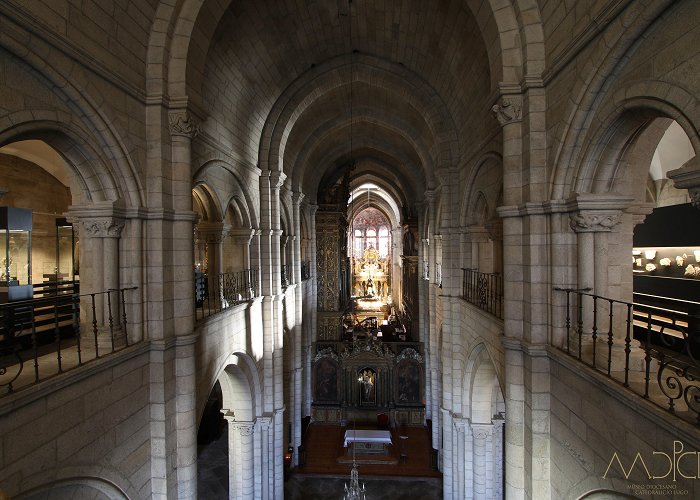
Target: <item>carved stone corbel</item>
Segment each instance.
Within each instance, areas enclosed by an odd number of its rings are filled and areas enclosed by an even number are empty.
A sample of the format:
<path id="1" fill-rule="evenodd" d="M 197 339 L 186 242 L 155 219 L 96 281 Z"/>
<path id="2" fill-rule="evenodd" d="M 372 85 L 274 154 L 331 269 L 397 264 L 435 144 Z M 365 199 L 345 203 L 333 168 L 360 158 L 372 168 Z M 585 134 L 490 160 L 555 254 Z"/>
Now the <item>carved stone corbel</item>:
<path id="1" fill-rule="evenodd" d="M 170 111 L 168 116 L 169 120 L 169 129 L 171 136 L 181 136 L 193 138 L 199 133 L 200 129 L 199 124 L 187 110 L 178 110 L 174 111 Z"/>
<path id="2" fill-rule="evenodd" d="M 501 126 L 511 123 L 522 121 L 522 98 L 519 96 L 502 97 L 500 104 L 498 103 L 494 104 L 491 109 L 494 116 L 499 122 Z"/>

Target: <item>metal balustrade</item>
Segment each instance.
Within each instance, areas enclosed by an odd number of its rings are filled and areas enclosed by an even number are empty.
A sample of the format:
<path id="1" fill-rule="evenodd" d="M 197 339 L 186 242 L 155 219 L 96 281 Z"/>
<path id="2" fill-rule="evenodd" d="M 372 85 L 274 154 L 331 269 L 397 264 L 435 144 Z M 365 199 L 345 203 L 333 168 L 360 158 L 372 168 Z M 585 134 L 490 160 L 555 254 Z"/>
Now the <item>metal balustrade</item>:
<path id="1" fill-rule="evenodd" d="M 258 269 L 248 269 L 241 271 L 221 274 L 212 276 L 196 271 L 194 280 L 195 294 L 195 310 L 196 318 L 199 319 L 213 315 L 238 304 L 251 300 L 258 295 Z"/>
<path id="2" fill-rule="evenodd" d="M 127 324 L 126 294 L 138 287 L 121 288 L 85 294 L 69 293 L 78 286 L 71 282 L 70 286 L 63 283 L 59 286 L 47 285 L 38 293 L 39 297 L 30 300 L 16 301 L 0 304 L 0 388 L 7 394 L 84 365 L 91 361 L 130 346 Z M 88 309 L 82 313 L 88 320 L 86 325 L 81 323 L 81 301 Z M 29 374 L 25 368 L 28 363 L 32 363 L 33 373 Z"/>
<path id="3" fill-rule="evenodd" d="M 501 319 L 503 318 L 503 278 L 501 274 L 497 273 L 483 273 L 471 268 L 463 268 L 462 297 L 469 302 L 483 310 Z"/>
<path id="4" fill-rule="evenodd" d="M 667 411 L 696 425 L 700 425 L 700 366 L 698 360 L 700 336 L 699 317 L 680 308 L 659 307 L 647 304 L 627 302 L 595 295 L 586 290 L 555 288 L 558 292 L 566 294 L 565 339 L 554 343 L 556 347 L 589 367 L 602 373 L 625 388 L 650 401 Z"/>
<path id="5" fill-rule="evenodd" d="M 282 265 L 281 266 L 281 288 L 286 289 L 292 281 L 289 271 L 290 271 L 290 267 L 288 265 L 284 264 Z"/>
<path id="6" fill-rule="evenodd" d="M 311 268 L 310 261 L 304 261 L 302 262 L 301 263 L 301 277 L 302 281 L 304 281 L 310 279 L 311 273 Z"/>

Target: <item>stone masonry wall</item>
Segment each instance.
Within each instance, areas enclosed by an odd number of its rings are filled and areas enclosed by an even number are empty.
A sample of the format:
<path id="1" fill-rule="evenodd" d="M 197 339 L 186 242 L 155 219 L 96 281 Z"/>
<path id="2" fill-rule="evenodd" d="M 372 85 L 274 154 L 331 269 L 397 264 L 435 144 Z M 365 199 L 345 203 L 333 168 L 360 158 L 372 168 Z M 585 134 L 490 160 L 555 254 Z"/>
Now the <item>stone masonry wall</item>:
<path id="1" fill-rule="evenodd" d="M 92 478 L 111 482 L 130 498 L 145 498 L 151 490 L 149 379 L 149 352 L 146 344 L 139 344 L 119 353 L 93 362 L 83 369 L 70 372 L 59 378 L 47 381 L 0 400 L 0 488 L 12 497 L 30 490 L 73 478 L 86 481 Z"/>
<path id="2" fill-rule="evenodd" d="M 619 385 L 581 365 L 576 361 L 557 351 L 550 351 L 551 417 L 550 441 L 552 498 L 571 499 L 596 489 L 610 489 L 644 498 L 697 498 L 700 493 L 700 483 L 697 479 L 700 444 L 696 428 L 658 408 L 636 395 L 625 393 Z M 673 452 L 677 451 L 691 452 L 683 458 Z M 620 462 L 613 460 L 616 452 Z M 648 477 L 644 464 L 652 478 Z M 683 478 L 682 474 L 693 478 Z"/>

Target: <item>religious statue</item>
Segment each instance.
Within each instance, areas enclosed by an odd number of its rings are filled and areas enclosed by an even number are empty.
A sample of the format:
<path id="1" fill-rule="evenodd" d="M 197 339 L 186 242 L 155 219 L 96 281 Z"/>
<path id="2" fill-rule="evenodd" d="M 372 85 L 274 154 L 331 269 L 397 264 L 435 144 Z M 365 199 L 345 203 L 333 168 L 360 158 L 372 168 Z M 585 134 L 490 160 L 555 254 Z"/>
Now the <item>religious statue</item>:
<path id="1" fill-rule="evenodd" d="M 358 380 L 362 383 L 362 394 L 361 402 L 374 402 L 375 373 L 370 369 L 363 369 Z"/>

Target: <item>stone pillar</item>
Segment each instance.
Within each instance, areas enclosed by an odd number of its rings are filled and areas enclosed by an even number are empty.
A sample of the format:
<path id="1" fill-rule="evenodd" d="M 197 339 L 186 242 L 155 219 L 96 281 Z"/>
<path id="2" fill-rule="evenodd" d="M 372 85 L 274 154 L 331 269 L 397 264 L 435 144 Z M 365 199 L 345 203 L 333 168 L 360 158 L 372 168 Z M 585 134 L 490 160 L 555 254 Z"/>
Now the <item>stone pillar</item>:
<path id="1" fill-rule="evenodd" d="M 302 357 L 303 347 L 303 307 L 301 265 L 301 204 L 304 198 L 303 193 L 295 192 L 292 195 L 293 221 L 295 237 L 293 241 L 292 263 L 293 280 L 296 284 L 295 293 L 294 315 L 295 319 L 292 332 L 294 339 L 294 350 L 292 358 L 293 382 L 294 405 L 291 412 L 292 432 L 290 439 L 294 450 L 293 459 L 293 466 L 298 465 L 298 449 L 301 444 L 301 431 L 303 392 L 303 361 Z"/>
<path id="2" fill-rule="evenodd" d="M 493 448 L 492 453 L 494 458 L 493 461 L 494 465 L 493 476 L 493 498 L 498 499 L 502 499 L 504 494 L 503 487 L 503 442 L 504 418 L 500 416 L 493 419 L 493 440 L 492 438 Z"/>
<path id="3" fill-rule="evenodd" d="M 256 485 L 260 485 L 259 490 L 256 490 L 256 497 L 265 500 L 274 498 L 271 494 L 272 490 L 270 483 L 270 464 L 271 460 L 270 428 L 272 421 L 271 417 L 259 417 L 257 420 L 260 435 L 258 439 L 260 450 L 260 460 L 256 462 L 258 465 L 256 469 Z"/>
<path id="4" fill-rule="evenodd" d="M 474 497 L 487 499 L 494 498 L 493 485 L 493 456 L 491 452 L 492 446 L 493 424 L 478 424 L 472 423 L 471 428 L 473 439 L 473 454 L 474 484 Z"/>
<path id="5" fill-rule="evenodd" d="M 453 433 L 452 414 L 447 410 L 441 407 L 442 419 L 442 427 L 441 425 L 443 446 L 441 451 L 442 459 L 441 469 L 443 473 L 443 500 L 453 500 L 454 462 L 453 455 L 454 445 L 452 437 Z"/>
<path id="6" fill-rule="evenodd" d="M 227 237 L 230 230 L 230 225 L 220 222 L 203 221 L 196 225 L 197 242 L 205 241 L 208 249 L 208 278 L 209 296 L 210 300 L 218 303 L 222 298 L 222 292 L 219 281 L 220 276 L 223 272 L 223 241 Z"/>
<path id="7" fill-rule="evenodd" d="M 228 231 L 228 235 L 233 241 L 236 246 L 243 254 L 242 265 L 243 269 L 251 269 L 252 266 L 251 261 L 251 243 L 256 230 L 245 228 L 236 228 Z"/>
<path id="8" fill-rule="evenodd" d="M 101 217 L 89 219 L 80 218 L 82 228 L 80 232 L 87 238 L 91 239 L 93 272 L 92 281 L 92 290 L 86 290 L 82 293 L 94 292 L 98 293 L 119 289 L 120 285 L 119 276 L 119 243 L 121 234 L 125 224 L 123 219 L 115 217 Z M 95 295 L 95 307 L 97 324 L 100 331 L 110 332 L 110 326 L 114 329 L 120 325 L 120 295 L 114 292 Z M 89 325 L 91 323 L 91 311 L 88 310 Z"/>
<path id="9" fill-rule="evenodd" d="M 466 457 L 466 437 L 468 429 L 468 420 L 461 417 L 453 416 L 454 431 L 454 435 L 456 443 L 456 453 L 452 453 L 456 457 L 455 464 L 456 469 L 453 480 L 453 487 L 454 497 L 460 499 L 471 498 L 471 484 L 468 484 L 467 471 L 470 467 L 471 463 L 471 457 Z"/>
<path id="10" fill-rule="evenodd" d="M 174 269 L 191 269 L 194 262 L 193 225 L 196 215 L 192 210 L 192 182 L 191 141 L 199 133 L 199 125 L 190 112 L 185 109 L 174 109 L 169 112 L 169 130 L 171 138 L 171 164 L 172 208 L 176 213 L 172 224 L 172 265 Z M 189 335 L 194 329 L 194 291 L 191 272 L 180 276 L 165 277 L 166 284 L 172 287 L 172 304 L 173 328 L 176 335 Z"/>
<path id="11" fill-rule="evenodd" d="M 610 271 L 611 259 L 608 249 L 608 235 L 621 221 L 623 209 L 628 207 L 632 200 L 613 195 L 589 195 L 579 194 L 569 205 L 575 204 L 578 210 L 570 214 L 570 226 L 577 235 L 578 271 L 578 289 L 589 289 L 589 293 L 605 297 L 612 298 L 609 289 L 608 275 Z M 593 299 L 584 296 L 582 312 L 583 328 L 584 334 L 590 334 L 595 326 L 597 334 L 607 333 L 608 302 L 601 300 L 597 301 L 597 318 L 593 318 Z"/>
<path id="12" fill-rule="evenodd" d="M 254 422 L 236 421 L 233 412 L 227 411 L 223 415 L 228 422 L 229 430 L 229 498 L 239 500 L 255 498 L 254 479 Z"/>

